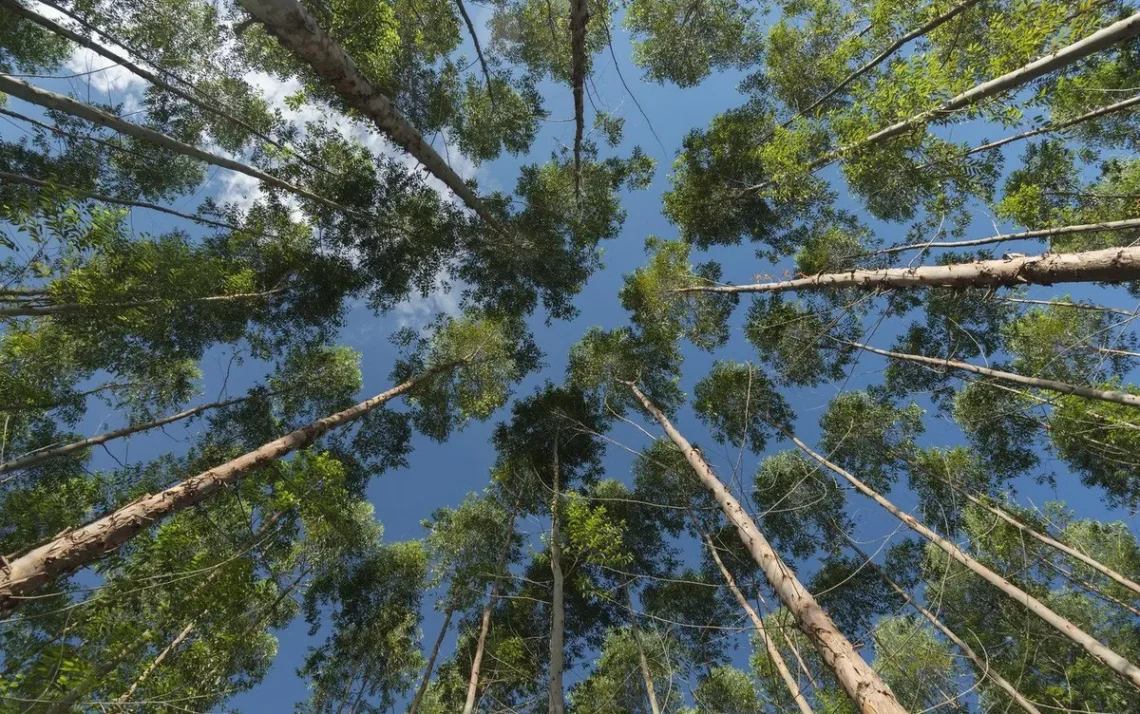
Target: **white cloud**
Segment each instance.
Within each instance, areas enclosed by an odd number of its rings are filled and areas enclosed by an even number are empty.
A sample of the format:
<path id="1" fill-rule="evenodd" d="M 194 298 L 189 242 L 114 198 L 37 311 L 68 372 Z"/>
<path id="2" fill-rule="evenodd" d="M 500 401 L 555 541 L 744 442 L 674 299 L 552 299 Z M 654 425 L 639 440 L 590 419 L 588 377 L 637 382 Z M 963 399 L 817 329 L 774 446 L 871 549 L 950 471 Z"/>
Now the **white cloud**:
<path id="1" fill-rule="evenodd" d="M 424 327 L 440 314 L 455 316 L 460 313 L 457 286 L 448 284 L 445 276 L 438 276 L 432 291 L 425 295 L 416 295 L 396 305 L 393 312 L 399 327 L 410 327 L 417 329 Z"/>

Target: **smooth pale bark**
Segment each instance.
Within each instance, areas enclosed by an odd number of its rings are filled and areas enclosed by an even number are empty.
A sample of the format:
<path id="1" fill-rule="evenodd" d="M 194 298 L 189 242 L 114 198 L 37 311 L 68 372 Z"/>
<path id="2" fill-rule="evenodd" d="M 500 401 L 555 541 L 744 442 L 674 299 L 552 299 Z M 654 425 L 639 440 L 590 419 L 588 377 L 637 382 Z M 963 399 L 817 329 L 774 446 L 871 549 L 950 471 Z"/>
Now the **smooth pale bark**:
<path id="1" fill-rule="evenodd" d="M 56 314 L 73 314 L 102 309 L 130 309 L 150 305 L 166 303 L 164 299 L 150 299 L 148 300 L 117 303 L 93 304 L 69 303 L 38 305 L 24 305 L 17 307 L 0 307 L 0 316 L 44 316 Z M 180 304 L 229 302 L 264 298 L 281 293 L 281 288 L 267 291 L 210 296 L 174 302 L 175 307 Z"/>
<path id="2" fill-rule="evenodd" d="M 822 608 L 781 559 L 740 504 L 716 476 L 700 454 L 671 423 L 668 419 L 634 383 L 627 384 L 644 407 L 660 424 L 670 439 L 681 451 L 703 485 L 714 497 L 781 601 L 794 617 L 799 627 L 811 641 L 844 690 L 863 714 L 905 714 L 905 710 L 886 683 L 863 659 Z"/>
<path id="3" fill-rule="evenodd" d="M 1111 595 L 1106 593 L 1095 585 L 1077 577 L 1071 572 L 1057 565 L 1046 559 L 1041 559 L 1038 561 L 1043 563 L 1061 575 L 1067 580 L 1079 586 L 1083 589 L 1106 601 L 1118 606 L 1128 611 L 1137 616 L 1140 616 L 1140 609 Z"/>
<path id="4" fill-rule="evenodd" d="M 950 557 L 1055 628 L 1063 635 L 1084 649 L 1093 657 L 1140 689 L 1140 669 L 1020 588 L 965 553 L 952 543 L 897 507 L 884 497 L 848 472 L 816 452 L 790 432 L 783 431 L 806 454 L 826 468 L 848 481 L 856 490 L 875 501 L 910 528 L 945 552 Z"/>
<path id="5" fill-rule="evenodd" d="M 744 596 L 731 573 L 724 564 L 712 539 L 699 525 L 690 512 L 689 517 L 700 534 L 731 592 L 753 623 L 758 635 L 763 642 L 769 656 L 802 714 L 815 714 L 790 671 L 785 660 L 767 631 L 762 619 Z"/>
<path id="6" fill-rule="evenodd" d="M 552 477 L 553 493 L 551 507 L 551 551 L 552 593 L 549 678 L 549 714 L 564 714 L 565 704 L 563 685 L 563 657 L 564 623 L 565 618 L 563 593 L 564 581 L 561 565 L 561 551 L 559 513 L 560 487 L 560 470 L 558 454 L 558 439 L 556 436 L 553 446 L 553 462 Z"/>
<path id="7" fill-rule="evenodd" d="M 627 582 L 622 587 L 630 618 L 631 634 L 638 649 L 639 668 L 652 714 L 662 714 L 656 695 L 653 678 L 644 649 L 637 625 L 636 614 Z"/>
<path id="8" fill-rule="evenodd" d="M 876 56 L 849 74 L 835 87 L 810 105 L 782 124 L 785 128 L 800 117 L 808 114 L 839 93 L 857 79 L 879 65 L 908 43 L 923 36 L 951 20 L 978 3 L 981 0 L 965 0 L 920 27 L 900 37 Z M 863 32 L 871 28 L 870 24 Z"/>
<path id="9" fill-rule="evenodd" d="M 486 642 L 489 632 L 494 604 L 498 596 L 499 586 L 499 577 L 506 568 L 514 536 L 514 527 L 516 511 L 512 511 L 506 531 L 507 536 L 499 555 L 490 588 L 490 592 L 482 612 L 480 632 L 477 642 L 469 678 L 468 689 L 463 714 L 471 714 L 475 707 L 480 679 L 481 665 L 484 656 Z"/>
<path id="10" fill-rule="evenodd" d="M 498 227 L 498 220 L 465 182 L 431 146 L 389 98 L 380 93 L 359 71 L 344 49 L 323 29 L 309 11 L 295 0 L 237 0 L 239 4 L 285 46 L 323 78 L 349 106 L 372 120 L 378 129 L 422 164 L 426 170 L 445 184 L 474 212 L 490 226 Z"/>
<path id="11" fill-rule="evenodd" d="M 235 399 L 204 404 L 160 419 L 114 430 L 85 439 L 55 447 L 41 450 L 0 464 L 0 474 L 21 470 L 42 462 L 113 440 L 166 425 L 214 409 L 221 408 L 246 401 L 253 397 L 243 397 Z M 0 479 L 1 483 L 8 479 Z"/>
<path id="12" fill-rule="evenodd" d="M 246 164 L 214 154 L 143 126 L 125 120 L 109 112 L 66 96 L 40 88 L 6 75 L 0 75 L 0 91 L 11 95 L 29 103 L 77 117 L 171 151 L 206 163 L 250 176 L 264 183 L 339 211 L 354 212 L 342 205 Z"/>
<path id="13" fill-rule="evenodd" d="M 1079 551 L 1024 524 L 1003 509 L 996 507 L 981 500 L 955 484 L 950 483 L 955 489 L 972 503 L 986 510 L 1027 535 L 1044 544 L 1048 545 L 1090 567 L 1140 596 L 1140 585 L 1121 574 Z"/>
<path id="14" fill-rule="evenodd" d="M 960 361 L 882 350 L 858 343 L 849 342 L 845 343 L 867 351 L 895 359 L 931 366 L 951 368 L 979 374 L 999 380 L 1081 397 L 1136 407 L 1140 407 L 1140 395 L 1136 395 L 1072 384 L 1046 379 L 1025 376 L 1014 373 L 978 366 Z"/>
<path id="15" fill-rule="evenodd" d="M 484 75 L 489 99 L 493 110 L 497 111 L 495 97 L 490 69 L 483 53 L 477 31 L 474 24 L 467 11 L 465 4 L 463 0 L 455 0 L 458 10 L 466 25 L 475 51 Z"/>
<path id="16" fill-rule="evenodd" d="M 1017 233 L 999 234 L 982 238 L 956 241 L 916 243 L 894 246 L 870 252 L 866 255 L 876 255 L 891 254 L 910 250 L 970 247 L 1022 240 L 1088 233 L 1119 231 L 1140 228 L 1140 219 L 1126 219 L 1092 224 L 1082 224 L 1024 231 Z"/>
<path id="17" fill-rule="evenodd" d="M 67 137 L 79 141 L 100 145 L 116 152 L 130 155 L 134 152 L 122 145 L 93 136 L 64 130 L 51 124 L 37 120 L 22 114 L 6 109 L 0 109 L 0 114 L 51 132 L 57 135 Z"/>
<path id="18" fill-rule="evenodd" d="M 196 215 L 177 211 L 152 203 L 122 199 L 113 196 L 85 191 L 77 188 L 10 172 L 0 171 L 0 180 L 18 182 L 42 188 L 52 188 L 64 191 L 77 197 L 115 205 L 136 208 L 141 208 L 193 221 L 205 225 L 241 232 L 250 232 L 240 226 Z M 273 234 L 254 234 L 275 237 Z"/>
<path id="19" fill-rule="evenodd" d="M 226 111 L 215 97 L 205 101 L 168 83 L 156 74 L 144 68 L 127 58 L 75 31 L 25 7 L 19 0 L 0 0 L 0 6 L 48 30 L 92 51 L 97 54 L 119 65 L 155 86 L 184 100 L 206 112 L 222 118 L 242 128 L 263 141 L 289 154 L 298 155 L 295 151 L 259 131 L 247 122 Z M 311 167 L 327 173 L 326 169 L 310 162 L 299 156 L 302 161 Z"/>
<path id="20" fill-rule="evenodd" d="M 1050 285 L 1059 283 L 1090 282 L 1120 283 L 1140 279 L 1140 247 L 1121 247 L 1073 253 L 1048 253 L 1036 256 L 1013 256 L 1009 258 L 907 268 L 861 269 L 829 273 L 783 281 L 743 285 L 714 286 L 694 286 L 674 289 L 679 293 L 776 293 L 805 290 L 856 288 L 874 290 L 884 290 L 926 287 L 1011 287 L 1023 285 Z"/>
<path id="21" fill-rule="evenodd" d="M 988 679 L 1001 689 L 1028 714 L 1042 714 L 1035 705 L 1018 692 L 1016 688 L 998 673 L 964 641 L 939 620 L 936 615 L 924 607 L 899 585 L 864 552 L 848 538 L 849 546 L 862 558 L 867 565 L 877 572 L 886 584 L 890 587 L 912 607 L 961 650 L 974 665 L 980 677 Z"/>
<path id="22" fill-rule="evenodd" d="M 1058 131 L 1119 111 L 1133 107 L 1140 104 L 1140 94 L 1125 100 L 1101 107 L 1069 120 L 1062 122 L 1048 125 L 997 140 L 974 147 L 964 153 L 963 157 L 994 149 L 1013 142 L 1052 132 Z"/>
<path id="23" fill-rule="evenodd" d="M 407 392 L 423 381 L 461 365 L 462 360 L 433 367 L 395 387 L 347 409 L 309 424 L 226 463 L 189 478 L 165 490 L 143 496 L 111 513 L 76 529 L 68 531 L 14 559 L 0 568 L 0 613 L 9 612 L 18 605 L 21 599 L 54 579 L 95 561 L 116 550 L 143 530 L 177 512 L 202 502 L 217 491 L 237 483 L 252 470 L 265 467 L 284 455 L 307 446 L 324 433 L 359 419 L 377 407 Z"/>
<path id="24" fill-rule="evenodd" d="M 454 611 L 454 607 L 450 604 L 446 610 L 443 624 L 433 646 L 426 664 L 423 676 L 410 705 L 407 714 L 416 714 L 425 692 L 429 684 L 437 657 L 449 628 Z"/>
<path id="25" fill-rule="evenodd" d="M 586 32 L 589 13 L 587 0 L 570 0 L 570 14 L 569 23 L 571 34 L 572 83 L 575 114 L 574 164 L 575 176 L 575 199 L 581 196 L 581 153 L 584 130 L 584 86 L 587 62 L 586 43 Z"/>
<path id="26" fill-rule="evenodd" d="M 1101 353 L 1108 354 L 1132 357 L 1140 357 L 1140 353 L 1133 351 L 1122 350 L 1110 348 L 1095 347 L 1094 350 Z"/>
<path id="27" fill-rule="evenodd" d="M 171 641 L 140 674 L 125 692 L 114 701 L 117 708 L 124 708 L 134 693 L 178 646 L 192 633 L 196 626 L 198 620 L 191 620 Z"/>

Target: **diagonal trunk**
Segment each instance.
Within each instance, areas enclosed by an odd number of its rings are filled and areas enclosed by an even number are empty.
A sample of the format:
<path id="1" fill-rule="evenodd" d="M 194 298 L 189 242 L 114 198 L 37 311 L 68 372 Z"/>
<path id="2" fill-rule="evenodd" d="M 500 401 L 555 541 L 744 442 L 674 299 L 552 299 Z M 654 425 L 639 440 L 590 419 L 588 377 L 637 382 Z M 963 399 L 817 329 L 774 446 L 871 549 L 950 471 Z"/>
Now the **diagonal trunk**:
<path id="1" fill-rule="evenodd" d="M 711 492 L 781 601 L 794 617 L 799 627 L 810 640 L 847 694 L 862 714 L 905 714 L 905 710 L 899 703 L 888 685 L 863 659 L 826 613 L 781 559 L 739 503 L 715 475 L 699 453 L 676 429 L 667 418 L 633 382 L 627 384 L 645 408 L 660 424 L 670 439 L 682 453 L 705 488 Z"/>
<path id="2" fill-rule="evenodd" d="M 564 714 L 565 706 L 563 683 L 563 654 L 564 624 L 563 574 L 561 566 L 561 552 L 559 511 L 560 489 L 560 470 L 558 456 L 558 440 L 556 436 L 553 446 L 553 493 L 551 507 L 551 549 L 552 593 L 549 678 L 549 714 Z"/>
<path id="3" fill-rule="evenodd" d="M 1044 134 L 1062 130 L 1100 117 L 1130 108 L 1140 103 L 1140 94 L 1127 99 L 1097 108 L 1069 120 L 1057 123 L 1051 123 L 1041 127 L 980 145 L 972 148 L 962 154 L 960 158 L 995 149 L 1010 143 Z"/>
<path id="4" fill-rule="evenodd" d="M 479 684 L 481 665 L 484 655 L 494 604 L 497 598 L 499 589 L 499 575 L 505 571 L 514 537 L 514 527 L 516 511 L 512 510 L 507 529 L 507 536 L 502 549 L 498 557 L 489 595 L 482 612 L 481 627 L 472 664 L 463 714 L 470 714 L 474 711 Z"/>
<path id="5" fill-rule="evenodd" d="M 0 75 L 0 91 L 41 107 L 62 112 L 108 128 L 162 148 L 206 163 L 250 176 L 264 183 L 339 211 L 352 211 L 335 202 L 246 164 L 214 154 L 143 126 L 125 120 L 109 112 L 66 96 L 49 91 L 8 76 Z"/>
<path id="6" fill-rule="evenodd" d="M 376 127 L 423 165 L 426 170 L 445 184 L 475 213 L 489 226 L 499 227 L 498 220 L 465 182 L 431 146 L 389 98 L 380 93 L 358 70 L 343 48 L 323 29 L 309 11 L 295 0 L 239 0 L 239 4 L 259 22 L 288 49 L 309 66 L 336 91 L 348 106 L 372 120 Z"/>
<path id="7" fill-rule="evenodd" d="M 1029 377 L 1014 373 L 978 366 L 960 361 L 882 350 L 858 343 L 848 342 L 853 346 L 877 354 L 900 360 L 936 367 L 951 368 L 979 374 L 999 380 L 1070 395 L 1136 407 L 1140 407 L 1140 395 L 1136 395 L 1034 377 Z"/>
<path id="8" fill-rule="evenodd" d="M 570 10 L 571 52 L 572 70 L 571 74 L 575 115 L 574 165 L 575 177 L 575 199 L 581 198 L 581 156 L 584 126 L 584 84 L 587 65 L 586 40 L 586 32 L 589 13 L 587 0 L 570 0 Z"/>
<path id="9" fill-rule="evenodd" d="M 92 304 L 69 303 L 38 305 L 26 305 L 15 307 L 0 307 L 0 316 L 43 316 L 57 314 L 74 314 L 103 309 L 129 309 L 165 303 L 169 301 L 159 298 L 145 300 L 116 303 Z M 175 307 L 196 303 L 220 303 L 263 298 L 282 293 L 283 289 L 278 288 L 272 290 L 224 295 L 215 295 L 172 302 Z"/>
<path id="10" fill-rule="evenodd" d="M 999 234 L 982 238 L 957 241 L 916 243 L 898 245 L 869 252 L 867 255 L 876 255 L 891 254 L 910 250 L 954 248 L 969 247 L 1015 241 L 1087 233 L 1120 231 L 1140 228 L 1140 218 L 1128 219 L 1089 224 L 1081 224 L 1023 231 L 1018 233 Z"/>
<path id="11" fill-rule="evenodd" d="M 969 287 L 1013 287 L 1030 284 L 1045 285 L 1080 282 L 1102 282 L 1115 283 L 1140 280 L 1140 247 L 1119 247 L 1092 251 L 1025 256 L 934 266 L 856 270 L 822 274 L 784 281 L 742 285 L 714 286 L 696 286 L 674 289 L 679 293 L 778 293 L 801 290 L 855 288 L 878 290 L 936 287 L 964 288 Z"/>
<path id="12" fill-rule="evenodd" d="M 432 671 L 443 641 L 448 631 L 455 607 L 449 605 L 446 610 L 443 624 L 433 646 L 426 664 L 423 676 L 406 714 L 416 714 L 423 696 L 430 682 Z"/>
<path id="13" fill-rule="evenodd" d="M 987 678 L 1001 689 L 1028 714 L 1042 714 L 1035 705 L 1017 691 L 1015 687 L 994 670 L 989 662 L 981 657 L 964 641 L 939 620 L 936 615 L 921 605 L 900 586 L 865 553 L 848 538 L 848 545 L 870 567 L 876 571 L 884 581 L 891 588 L 961 650 L 974 665 L 980 678 Z"/>
<path id="14" fill-rule="evenodd" d="M 115 700 L 114 706 L 125 708 L 131 697 L 135 692 L 163 662 L 192 632 L 196 628 L 197 620 L 191 620 L 171 641 L 140 674 L 125 692 Z"/>
<path id="15" fill-rule="evenodd" d="M 1092 594 L 1129 612 L 1136 616 L 1140 617 L 1140 609 L 1126 602 L 1106 593 L 1095 585 L 1077 577 L 1074 573 L 1059 566 L 1046 559 L 1039 560 L 1067 580 Z"/>
<path id="16" fill-rule="evenodd" d="M 629 589 L 627 584 L 622 587 L 630 617 L 631 632 L 637 647 L 639 659 L 639 667 L 652 714 L 660 714 L 661 710 L 656 695 L 653 677 L 651 673 L 637 626 L 636 615 Z"/>
<path id="17" fill-rule="evenodd" d="M 700 534 L 733 595 L 752 621 L 759 637 L 763 642 L 769 656 L 802 714 L 814 714 L 796 680 L 792 676 L 786 662 L 770 636 L 763 621 L 749 603 L 737 585 L 731 573 L 724 564 L 712 539 L 699 525 L 689 511 L 689 518 Z"/>
<path id="18" fill-rule="evenodd" d="M 393 388 L 345 410 L 311 423 L 226 463 L 185 480 L 160 492 L 145 495 L 105 516 L 61 535 L 13 560 L 0 569 L 0 613 L 12 610 L 22 598 L 59 576 L 67 574 L 116 550 L 146 528 L 179 511 L 202 502 L 217 491 L 237 483 L 252 470 L 266 466 L 282 456 L 307 446 L 323 434 L 360 418 L 377 407 L 409 391 L 421 382 L 458 366 L 462 362 L 453 362 L 433 367 Z"/>
<path id="19" fill-rule="evenodd" d="M 1104 312 L 1134 318 L 1140 316 L 1138 312 L 1089 303 L 1031 299 L 1027 298 L 995 297 L 995 299 L 1005 302 L 1017 304 L 1026 304 Z M 1136 223 L 1140 227 L 1140 219 Z"/>
<path id="20" fill-rule="evenodd" d="M 472 20 L 467 11 L 465 4 L 463 0 L 455 0 L 459 12 L 465 23 L 472 41 L 475 52 L 480 63 L 487 87 L 488 96 L 490 101 L 493 112 L 498 112 L 495 97 L 491 74 L 488 64 L 483 53 L 476 29 Z"/>
<path id="21" fill-rule="evenodd" d="M 1089 654 L 1140 689 L 1140 669 L 1023 590 L 965 553 L 948 540 L 940 536 L 846 471 L 817 453 L 791 433 L 784 431 L 786 435 L 802 450 L 814 460 L 849 482 L 855 489 L 874 500 L 914 531 L 941 549 L 950 557 L 1032 612 L 1059 631 L 1062 635 L 1084 648 Z"/>

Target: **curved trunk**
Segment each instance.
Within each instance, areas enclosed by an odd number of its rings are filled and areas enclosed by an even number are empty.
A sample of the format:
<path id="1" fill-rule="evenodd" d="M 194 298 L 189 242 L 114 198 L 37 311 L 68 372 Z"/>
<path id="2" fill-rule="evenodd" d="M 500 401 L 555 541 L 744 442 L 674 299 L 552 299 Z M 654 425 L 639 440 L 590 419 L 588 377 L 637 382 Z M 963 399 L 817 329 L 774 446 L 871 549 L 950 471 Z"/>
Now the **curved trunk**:
<path id="1" fill-rule="evenodd" d="M 898 508 L 884 497 L 846 471 L 811 449 L 794 435 L 785 431 L 786 435 L 802 450 L 820 464 L 848 481 L 855 489 L 874 500 L 914 531 L 941 549 L 949 556 L 1054 627 L 1063 635 L 1086 650 L 1089 654 L 1140 689 L 1140 669 L 1069 621 L 1047 607 L 1038 600 L 962 551 L 956 546 Z"/>
<path id="2" fill-rule="evenodd" d="M 252 470 L 263 467 L 291 452 L 307 446 L 324 433 L 360 418 L 378 406 L 409 391 L 419 383 L 441 372 L 455 368 L 461 362 L 453 362 L 431 368 L 391 389 L 345 410 L 316 421 L 226 463 L 185 480 L 160 492 L 145 495 L 111 513 L 88 524 L 66 532 L 4 565 L 0 570 L 0 613 L 11 611 L 21 599 L 57 577 L 71 572 L 116 550 L 140 532 L 174 513 L 201 502 L 217 491 L 236 483 Z"/>
<path id="3" fill-rule="evenodd" d="M 645 408 L 660 424 L 668 436 L 683 454 L 704 487 L 711 492 L 766 577 L 773 590 L 795 618 L 799 627 L 811 641 L 844 690 L 863 714 L 905 714 L 905 710 L 886 683 L 863 659 L 826 613 L 781 559 L 739 503 L 715 475 L 699 453 L 673 426 L 667 418 L 633 382 L 627 384 Z"/>
<path id="4" fill-rule="evenodd" d="M 558 441 L 556 436 L 553 446 L 553 482 L 551 538 L 552 598 L 552 615 L 550 641 L 549 688 L 549 714 L 564 714 L 565 704 L 563 685 L 563 648 L 564 628 L 563 573 L 561 567 L 561 553 L 559 511 L 560 489 L 560 470 L 558 456 Z"/>
<path id="5" fill-rule="evenodd" d="M 446 610 L 443 624 L 433 646 L 426 664 L 423 676 L 410 705 L 408 709 L 408 714 L 416 714 L 424 693 L 429 685 L 435 662 L 449 628 L 454 611 L 453 606 L 449 605 Z"/>

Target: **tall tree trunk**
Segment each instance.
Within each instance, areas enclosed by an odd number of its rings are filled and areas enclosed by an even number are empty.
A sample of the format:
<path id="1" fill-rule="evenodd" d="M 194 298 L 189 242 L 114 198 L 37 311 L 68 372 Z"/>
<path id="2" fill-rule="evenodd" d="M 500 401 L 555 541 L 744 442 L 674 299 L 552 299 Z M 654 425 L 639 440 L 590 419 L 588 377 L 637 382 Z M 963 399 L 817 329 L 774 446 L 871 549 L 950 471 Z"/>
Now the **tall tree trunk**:
<path id="1" fill-rule="evenodd" d="M 250 176 L 264 183 L 339 211 L 353 212 L 351 210 L 335 202 L 246 164 L 214 154 L 143 126 L 125 120 L 109 112 L 66 96 L 49 91 L 8 76 L 0 75 L 0 91 L 41 107 L 62 112 L 111 129 L 165 149 L 206 163 Z"/>
<path id="2" fill-rule="evenodd" d="M 563 686 L 564 610 L 563 589 L 564 585 L 561 564 L 561 551 L 559 513 L 560 489 L 560 469 L 558 455 L 558 439 L 556 436 L 553 446 L 553 462 L 552 477 L 553 493 L 551 507 L 551 554 L 552 588 L 549 681 L 549 714 L 564 714 L 565 706 Z"/>
<path id="3" fill-rule="evenodd" d="M 841 476 L 860 492 L 874 500 L 914 531 L 938 547 L 953 559 L 1057 629 L 1060 633 L 1085 649 L 1088 653 L 1140 689 L 1140 669 L 1020 588 L 963 552 L 956 546 L 898 508 L 884 497 L 846 471 L 813 450 L 791 433 L 784 431 L 786 435 L 802 450 L 813 459 L 836 474 Z"/>
<path id="4" fill-rule="evenodd" d="M 899 703 L 888 685 L 863 659 L 830 618 L 782 560 L 739 503 L 715 475 L 701 456 L 639 388 L 632 381 L 628 386 L 644 407 L 659 423 L 671 440 L 683 454 L 704 487 L 711 492 L 766 577 L 773 590 L 795 618 L 799 627 L 811 641 L 844 690 L 863 714 L 905 714 L 905 710 Z"/>
<path id="5" fill-rule="evenodd" d="M 637 647 L 639 659 L 639 667 L 645 689 L 652 714 L 660 714 L 661 710 L 656 695 L 653 678 L 644 649 L 637 624 L 636 615 L 628 585 L 628 583 L 622 586 L 630 618 L 631 632 Z"/>
<path id="6" fill-rule="evenodd" d="M 483 608 L 480 631 L 470 673 L 467 695 L 464 707 L 463 714 L 472 714 L 476 703 L 482 662 L 484 655 L 486 642 L 489 632 L 493 608 L 499 592 L 499 577 L 505 570 L 513 542 L 516 510 L 512 509 L 506 532 L 506 538 L 496 562 L 495 576 L 492 580 L 488 598 Z"/>
<path id="7" fill-rule="evenodd" d="M 146 300 L 117 303 L 91 304 L 72 303 L 33 305 L 23 305 L 16 307 L 0 307 L 0 316 L 43 316 L 57 314 L 74 314 L 103 309 L 130 309 L 169 302 L 165 299 L 156 298 Z M 175 307 L 197 303 L 214 303 L 264 298 L 284 292 L 279 288 L 272 290 L 224 295 L 215 295 L 172 302 Z"/>
<path id="8" fill-rule="evenodd" d="M 408 714 L 416 714 L 424 694 L 430 682 L 435 663 L 443 641 L 448 631 L 454 611 L 453 605 L 449 604 L 445 612 L 445 618 L 431 651 L 425 667 L 424 673 L 408 710 Z"/>
<path id="9" fill-rule="evenodd" d="M 1140 228 L 1140 218 L 1127 219 L 1088 224 L 1081 224 L 1030 230 L 1015 233 L 1001 234 L 975 239 L 957 241 L 914 243 L 893 246 L 873 251 L 867 254 L 872 256 L 897 253 L 910 250 L 956 248 L 995 244 L 1004 242 L 1088 233 L 1120 231 Z"/>
<path id="10" fill-rule="evenodd" d="M 115 708 L 125 708 L 131 697 L 135 692 L 177 647 L 189 636 L 196 626 L 197 619 L 190 621 L 171 641 L 140 674 L 125 692 L 114 701 Z"/>
<path id="11" fill-rule="evenodd" d="M 584 86 L 587 61 L 586 42 L 589 11 L 587 0 L 570 0 L 570 16 L 572 76 L 573 97 L 575 113 L 574 166 L 575 176 L 575 199 L 581 198 L 581 156 L 584 127 Z"/>
<path id="12" fill-rule="evenodd" d="M 1100 117 L 1130 108 L 1140 103 L 1140 94 L 1127 99 L 1097 108 L 1086 113 L 1066 121 L 1055 123 L 1051 123 L 1041 127 L 980 145 L 972 148 L 962 154 L 962 158 L 975 154 L 995 149 L 1010 143 L 1044 134 L 1062 130 Z"/>
<path id="13" fill-rule="evenodd" d="M 499 228 L 498 219 L 464 181 L 430 145 L 388 97 L 380 93 L 357 69 L 354 63 L 344 50 L 319 24 L 309 11 L 295 0 L 239 0 L 239 4 L 247 11 L 287 48 L 325 80 L 349 106 L 372 120 L 379 130 L 421 163 L 426 170 L 445 184 L 474 212 L 490 226 Z"/>
<path id="14" fill-rule="evenodd" d="M 814 714 L 814 713 L 796 680 L 792 675 L 784 659 L 767 630 L 761 618 L 740 590 L 734 578 L 723 562 L 713 541 L 689 512 L 689 518 L 700 534 L 731 592 L 753 623 L 758 635 L 763 642 L 769 656 L 802 714 Z"/>
<path id="15" fill-rule="evenodd" d="M 793 117 L 782 124 L 785 128 L 797 119 L 810 113 L 836 95 L 861 76 L 879 65 L 908 43 L 925 35 L 946 23 L 980 2 L 980 0 L 964 0 L 920 27 L 900 37 L 876 56 L 849 74 L 836 86 Z"/>
<path id="16" fill-rule="evenodd" d="M 192 477 L 160 492 L 143 496 L 107 515 L 76 529 L 64 533 L 18 557 L 0 569 L 0 613 L 11 611 L 21 599 L 57 577 L 73 571 L 116 550 L 144 529 L 179 511 L 203 501 L 218 490 L 237 483 L 251 470 L 264 467 L 288 453 L 307 446 L 324 433 L 360 418 L 377 407 L 407 392 L 423 381 L 460 365 L 463 360 L 436 366 L 388 390 L 350 408 L 316 421 L 230 461 Z"/>
<path id="17" fill-rule="evenodd" d="M 473 46 L 480 64 L 485 80 L 489 99 L 493 113 L 498 111 L 496 104 L 495 96 L 490 69 L 483 53 L 477 31 L 472 20 L 467 11 L 464 0 L 455 0 L 459 12 L 465 23 L 472 41 Z"/>
<path id="18" fill-rule="evenodd" d="M 1103 591 L 1095 585 L 1077 577 L 1070 571 L 1065 569 L 1046 559 L 1039 560 L 1070 582 L 1106 601 L 1126 610 L 1136 616 L 1140 617 L 1140 609 Z"/>
<path id="19" fill-rule="evenodd" d="M 1106 282 L 1113 283 L 1140 280 L 1140 247 L 1122 247 L 1083 252 L 1049 254 L 943 265 L 845 271 L 783 281 L 743 285 L 713 286 L 695 286 L 674 289 L 679 293 L 771 293 L 828 288 L 858 288 L 876 290 L 928 287 L 1013 287 L 1030 284 L 1045 285 L 1080 282 Z"/>
<path id="20" fill-rule="evenodd" d="M 980 678 L 988 678 L 1003 691 L 1028 714 L 1042 714 L 1035 705 L 1017 691 L 1015 687 L 992 668 L 989 662 L 982 658 L 964 641 L 953 632 L 930 611 L 924 607 L 900 586 L 863 551 L 848 538 L 849 547 L 862 558 L 867 565 L 876 571 L 886 584 L 890 587 L 946 637 L 959 648 L 974 665 Z"/>
<path id="21" fill-rule="evenodd" d="M 1128 406 L 1140 407 L 1140 396 L 1119 392 L 1066 383 L 1053 380 L 1025 376 L 1014 373 L 978 366 L 960 361 L 882 350 L 858 343 L 849 342 L 852 346 L 877 354 L 900 360 L 936 367 L 951 368 L 979 374 L 999 380 L 1090 399 L 1116 403 Z"/>

